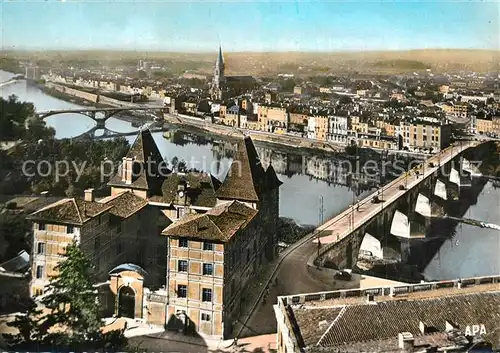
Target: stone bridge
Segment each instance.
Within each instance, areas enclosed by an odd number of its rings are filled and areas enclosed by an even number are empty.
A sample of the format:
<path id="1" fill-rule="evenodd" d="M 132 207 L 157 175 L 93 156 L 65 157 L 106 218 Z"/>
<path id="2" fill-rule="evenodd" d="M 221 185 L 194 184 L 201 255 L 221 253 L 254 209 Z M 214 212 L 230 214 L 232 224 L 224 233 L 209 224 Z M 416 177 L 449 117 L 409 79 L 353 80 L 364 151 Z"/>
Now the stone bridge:
<path id="1" fill-rule="evenodd" d="M 311 255 L 309 263 L 321 266 L 328 262 L 338 268 L 354 268 L 360 256 L 373 260 L 393 259 L 403 263 L 408 259 L 410 245 L 414 240 L 423 239 L 430 230 L 451 211 L 460 206 L 460 196 L 472 189 L 472 177 L 480 175 L 476 167 L 469 161 L 481 160 L 485 149 L 480 146 L 483 142 L 467 141 L 450 147 L 382 188 L 357 204 L 352 205 L 342 213 L 318 228 L 313 239 L 318 249 Z"/>
<path id="2" fill-rule="evenodd" d="M 68 109 L 56 110 L 42 111 L 36 112 L 35 116 L 38 118 L 43 119 L 54 115 L 71 113 L 84 115 L 89 117 L 97 123 L 98 125 L 103 124 L 107 120 L 113 116 L 119 113 L 127 111 L 137 111 L 164 112 L 166 107 L 160 106 L 152 106 L 142 107 L 138 106 L 136 107 L 123 107 L 101 108 L 86 108 Z M 99 117 L 96 113 L 102 113 L 104 117 Z"/>
<path id="3" fill-rule="evenodd" d="M 138 111 L 155 112 L 157 117 L 163 120 L 163 112 L 165 111 L 165 107 L 161 106 L 145 106 L 147 107 L 136 106 L 128 107 L 98 108 L 90 108 L 68 109 L 59 110 L 41 111 L 37 112 L 35 116 L 40 119 L 44 119 L 50 116 L 69 113 L 85 115 L 89 117 L 97 123 L 94 127 L 78 136 L 73 138 L 76 139 L 87 137 L 108 138 L 112 137 L 132 135 L 137 134 L 137 131 L 128 133 L 122 133 L 110 130 L 106 126 L 106 121 L 113 116 L 119 113 L 127 111 Z M 149 128 L 157 131 L 161 131 L 161 127 L 157 123 L 153 123 Z M 99 130 L 103 130 L 103 134 L 99 136 L 94 134 Z M 103 115 L 98 115 L 99 113 Z"/>

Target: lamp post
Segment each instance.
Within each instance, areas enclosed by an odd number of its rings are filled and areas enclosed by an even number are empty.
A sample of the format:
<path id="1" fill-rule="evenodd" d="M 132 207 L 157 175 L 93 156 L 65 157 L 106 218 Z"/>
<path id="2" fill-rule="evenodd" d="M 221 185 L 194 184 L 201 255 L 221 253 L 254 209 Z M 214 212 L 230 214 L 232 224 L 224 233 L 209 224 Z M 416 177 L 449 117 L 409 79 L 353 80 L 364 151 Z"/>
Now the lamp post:
<path id="1" fill-rule="evenodd" d="M 323 195 L 320 195 L 320 199 L 319 216 L 320 226 L 323 225 L 324 218 Z M 320 238 L 320 232 L 318 232 L 317 237 L 318 246 L 317 247 L 317 255 L 319 258 L 320 249 L 321 245 Z"/>

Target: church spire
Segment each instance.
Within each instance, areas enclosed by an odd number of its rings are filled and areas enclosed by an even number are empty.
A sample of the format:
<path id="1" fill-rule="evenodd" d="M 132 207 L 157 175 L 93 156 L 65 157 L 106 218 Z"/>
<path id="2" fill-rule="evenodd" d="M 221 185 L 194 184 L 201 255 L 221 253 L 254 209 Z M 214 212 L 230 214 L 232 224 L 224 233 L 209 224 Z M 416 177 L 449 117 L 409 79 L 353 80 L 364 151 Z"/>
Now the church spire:
<path id="1" fill-rule="evenodd" d="M 219 51 L 217 59 L 216 65 L 224 65 L 224 61 L 222 53 L 221 45 L 219 45 Z"/>
<path id="2" fill-rule="evenodd" d="M 211 95 L 213 99 L 221 100 L 222 96 L 222 86 L 225 81 L 224 72 L 224 61 L 221 47 L 219 44 L 219 50 L 217 58 L 215 63 L 211 89 Z"/>

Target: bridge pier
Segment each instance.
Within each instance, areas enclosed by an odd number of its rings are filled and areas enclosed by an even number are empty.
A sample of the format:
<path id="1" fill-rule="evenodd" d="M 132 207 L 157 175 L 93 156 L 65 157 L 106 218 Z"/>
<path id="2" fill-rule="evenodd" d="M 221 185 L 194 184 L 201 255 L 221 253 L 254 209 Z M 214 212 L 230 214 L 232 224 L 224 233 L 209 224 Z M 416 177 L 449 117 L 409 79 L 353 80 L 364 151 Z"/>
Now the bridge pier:
<path id="1" fill-rule="evenodd" d="M 104 129 L 106 132 L 106 127 L 105 125 L 106 119 L 95 119 L 96 123 L 96 129 Z"/>

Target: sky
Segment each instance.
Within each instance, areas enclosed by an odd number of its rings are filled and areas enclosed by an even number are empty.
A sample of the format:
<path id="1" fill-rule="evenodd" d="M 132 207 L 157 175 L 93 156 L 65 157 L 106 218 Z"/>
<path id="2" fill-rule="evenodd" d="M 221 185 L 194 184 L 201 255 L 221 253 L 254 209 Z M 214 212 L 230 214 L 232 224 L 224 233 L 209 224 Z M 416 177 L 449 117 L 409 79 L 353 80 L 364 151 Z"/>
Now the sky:
<path id="1" fill-rule="evenodd" d="M 326 1 L 222 0 L 215 2 L 203 1 L 135 0 L 0 0 L 0 20 L 1 32 L 0 43 L 3 49 L 101 49 L 199 52 L 214 51 L 220 43 L 225 51 L 336 51 L 399 50 L 433 48 L 499 49 L 499 2 L 450 0 L 444 1 L 370 1 Z"/>

